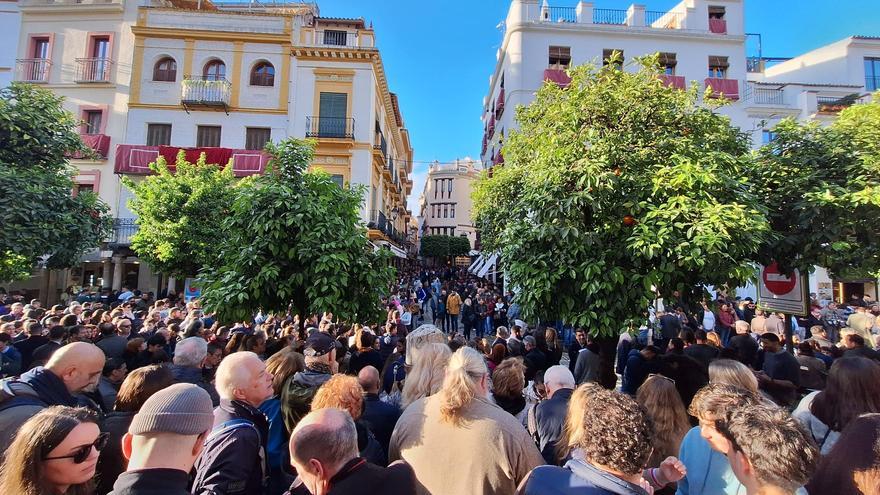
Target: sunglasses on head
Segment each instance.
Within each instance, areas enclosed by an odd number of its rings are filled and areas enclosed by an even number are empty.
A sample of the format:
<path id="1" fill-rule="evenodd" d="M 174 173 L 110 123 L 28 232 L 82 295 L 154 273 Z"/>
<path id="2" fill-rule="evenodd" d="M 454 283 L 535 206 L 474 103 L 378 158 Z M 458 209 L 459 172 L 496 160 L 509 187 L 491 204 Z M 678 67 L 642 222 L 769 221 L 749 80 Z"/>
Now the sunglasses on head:
<path id="1" fill-rule="evenodd" d="M 80 447 L 72 454 L 63 456 L 51 457 L 44 457 L 43 460 L 45 461 L 71 458 L 75 464 L 80 464 L 86 461 L 91 453 L 93 446 L 97 451 L 101 451 L 107 444 L 109 439 L 109 434 L 105 432 L 106 433 L 100 433 L 96 440 L 91 444 L 84 445 Z"/>

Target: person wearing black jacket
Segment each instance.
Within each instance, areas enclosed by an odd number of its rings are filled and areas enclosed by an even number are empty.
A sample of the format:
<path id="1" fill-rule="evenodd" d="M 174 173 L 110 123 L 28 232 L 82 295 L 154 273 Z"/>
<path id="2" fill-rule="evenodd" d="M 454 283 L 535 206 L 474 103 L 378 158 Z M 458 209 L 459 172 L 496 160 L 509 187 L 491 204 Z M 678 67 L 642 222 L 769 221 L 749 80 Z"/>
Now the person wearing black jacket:
<path id="1" fill-rule="evenodd" d="M 21 355 L 21 372 L 31 369 L 32 353 L 38 348 L 49 342 L 49 339 L 43 335 L 43 326 L 37 322 L 31 322 L 27 327 L 28 338 L 14 343 L 14 347 L 18 350 Z"/>
<path id="2" fill-rule="evenodd" d="M 731 337 L 728 347 L 734 351 L 736 355 L 736 359 L 747 366 L 751 367 L 755 367 L 759 347 L 757 341 L 751 337 L 749 324 L 742 320 L 738 320 L 735 325 L 736 336 Z"/>
<path id="3" fill-rule="evenodd" d="M 188 488 L 189 472 L 202 449 L 206 438 L 212 428 L 214 420 L 211 399 L 207 392 L 194 384 L 175 384 L 157 392 L 145 401 L 141 409 L 134 417 L 128 431 L 123 438 L 122 445 L 123 453 L 128 460 L 128 469 L 116 479 L 111 495 L 190 495 Z"/>
<path id="4" fill-rule="evenodd" d="M 228 495 L 241 494 L 262 494 L 266 485 L 265 475 L 268 471 L 265 454 L 268 435 L 268 420 L 258 408 L 261 403 L 273 396 L 272 375 L 266 371 L 266 366 L 254 352 L 240 351 L 225 358 L 218 367 L 216 377 L 216 387 L 221 400 L 220 405 L 214 412 L 214 426 L 207 438 L 204 449 L 194 465 L 196 473 L 191 488 L 193 495 L 202 495 L 221 493 Z"/>
<path id="5" fill-rule="evenodd" d="M 314 411 L 303 417 L 291 434 L 290 447 L 291 463 L 299 475 L 287 495 L 319 494 L 324 495 L 365 495 L 372 494 L 395 495 L 414 495 L 416 491 L 416 481 L 414 472 L 408 464 L 399 461 L 386 468 L 374 465 L 358 456 L 357 433 L 355 425 L 349 414 L 333 407 Z"/>
<path id="6" fill-rule="evenodd" d="M 583 328 L 575 328 L 575 342 L 570 345 L 568 349 L 569 363 L 569 370 L 574 373 L 579 351 L 582 349 L 586 348 L 587 342 L 586 333 Z"/>

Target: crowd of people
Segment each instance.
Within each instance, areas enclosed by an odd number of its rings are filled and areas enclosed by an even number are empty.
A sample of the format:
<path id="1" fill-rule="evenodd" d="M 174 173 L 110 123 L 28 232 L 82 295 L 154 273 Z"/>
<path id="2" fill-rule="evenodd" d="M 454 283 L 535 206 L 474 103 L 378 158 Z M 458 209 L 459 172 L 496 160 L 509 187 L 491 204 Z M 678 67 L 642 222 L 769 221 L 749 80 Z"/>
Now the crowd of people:
<path id="1" fill-rule="evenodd" d="M 315 315 L 257 314 L 248 322 L 222 322 L 203 311 L 198 302 L 134 291 L 71 294 L 64 304 L 43 308 L 39 301 L 0 295 L 0 493 L 32 495 L 253 494 L 257 495 L 394 494 L 680 494 L 685 495 L 880 494 L 880 369 L 874 349 L 878 308 L 859 298 L 844 309 L 821 303 L 789 333 L 778 315 L 765 314 L 750 301 L 720 298 L 693 306 L 677 297 L 651 307 L 640 330 L 621 333 L 617 357 L 620 385 L 612 390 L 599 385 L 604 363 L 593 329 L 571 327 L 560 321 L 525 321 L 513 293 L 451 269 L 405 274 L 386 301 L 387 319 L 378 326 L 339 321 L 330 311 Z M 797 356 L 782 347 L 787 333 L 797 335 Z"/>

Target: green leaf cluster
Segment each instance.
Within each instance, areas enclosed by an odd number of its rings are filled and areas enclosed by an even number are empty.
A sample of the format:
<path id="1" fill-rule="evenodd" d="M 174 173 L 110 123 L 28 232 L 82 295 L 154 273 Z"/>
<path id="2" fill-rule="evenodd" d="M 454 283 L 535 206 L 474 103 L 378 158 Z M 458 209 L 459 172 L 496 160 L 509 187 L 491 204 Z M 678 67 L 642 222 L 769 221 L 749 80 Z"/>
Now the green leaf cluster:
<path id="1" fill-rule="evenodd" d="M 235 198 L 237 183 L 234 177 L 231 162 L 224 167 L 205 163 L 204 153 L 194 165 L 185 159 L 185 153 L 182 149 L 176 158 L 175 171 L 170 170 L 163 157 L 159 157 L 156 163 L 150 165 L 154 174 L 137 181 L 127 177 L 123 178 L 123 184 L 132 191 L 134 196 L 128 206 L 136 215 L 139 229 L 132 238 L 132 249 L 157 272 L 181 278 L 195 276 L 200 269 L 213 263 L 218 254 L 218 246 L 225 235 L 220 227 L 228 214 Z"/>
<path id="2" fill-rule="evenodd" d="M 789 118 L 775 126 L 776 139 L 757 151 L 758 158 L 749 174 L 753 179 L 753 192 L 762 197 L 767 205 L 771 227 L 777 235 L 772 241 L 762 246 L 757 259 L 763 263 L 776 259 L 783 270 L 794 268 L 810 272 L 815 265 L 825 267 L 832 274 L 842 278 L 880 277 L 880 142 L 880 91 L 871 103 L 852 106 L 841 112 L 839 119 L 825 128 L 816 123 L 799 123 Z"/>
<path id="3" fill-rule="evenodd" d="M 475 221 L 485 249 L 500 252 L 510 285 L 520 288 L 518 299 L 526 316 L 559 319 L 583 326 L 596 335 L 616 335 L 640 315 L 657 294 L 679 290 L 693 298 L 707 285 L 737 287 L 753 276 L 752 255 L 771 235 L 762 199 L 751 190 L 748 177 L 753 161 L 748 138 L 712 107 L 699 105 L 702 96 L 695 85 L 684 92 L 668 87 L 660 80 L 656 56 L 637 60 L 637 71 L 622 70 L 614 64 L 599 68 L 589 64 L 569 70 L 572 81 L 567 89 L 545 83 L 530 106 L 516 109 L 520 129 L 511 133 L 504 147 L 505 164 L 477 182 L 473 195 Z"/>
<path id="4" fill-rule="evenodd" d="M 0 223 L 3 227 L 3 234 L 0 238 L 0 280 L 15 280 L 27 278 L 32 267 L 42 260 L 48 268 L 63 268 L 76 266 L 85 252 L 98 247 L 109 235 L 112 225 L 108 207 L 93 193 L 85 191 L 73 197 L 75 171 L 66 158 L 75 153 L 90 153 L 76 131 L 77 122 L 62 106 L 63 100 L 48 90 L 22 83 L 13 83 L 10 87 L 0 90 Z"/>
<path id="5" fill-rule="evenodd" d="M 470 251 L 470 244 L 467 237 L 442 235 L 431 235 L 420 238 L 420 255 L 424 257 L 436 257 L 440 258 L 460 256 L 466 256 Z"/>
<path id="6" fill-rule="evenodd" d="M 255 311 L 276 312 L 293 311 L 302 314 L 330 311 L 347 321 L 376 322 L 383 316 L 379 302 L 394 278 L 387 250 L 377 250 L 369 243 L 359 213 L 365 191 L 363 187 L 338 187 L 324 171 L 306 172 L 314 152 L 314 143 L 290 138 L 266 148 L 273 157 L 268 172 L 236 187 L 235 198 L 220 228 L 223 234 L 217 245 L 219 255 L 214 263 L 204 268 L 198 277 L 203 283 L 203 302 L 210 311 L 216 311 L 222 320 L 241 320 L 250 317 Z"/>

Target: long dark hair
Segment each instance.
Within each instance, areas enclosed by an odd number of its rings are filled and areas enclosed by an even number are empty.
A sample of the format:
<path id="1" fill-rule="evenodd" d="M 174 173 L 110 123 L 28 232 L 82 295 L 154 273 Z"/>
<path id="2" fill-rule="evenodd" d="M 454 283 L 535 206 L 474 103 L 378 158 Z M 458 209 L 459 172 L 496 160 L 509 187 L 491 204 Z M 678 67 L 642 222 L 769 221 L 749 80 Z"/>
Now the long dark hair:
<path id="1" fill-rule="evenodd" d="M 826 388 L 816 396 L 811 406 L 811 412 L 833 431 L 841 432 L 853 419 L 864 413 L 880 413 L 880 365 L 866 358 L 858 357 L 847 357 L 838 359 L 834 362 L 829 373 Z"/>
<path id="2" fill-rule="evenodd" d="M 876 493 L 880 485 L 880 414 L 866 414 L 851 421 L 841 434 L 838 440 L 827 455 L 822 457 L 811 479 L 806 486 L 809 493 L 833 493 L 837 495 L 859 495 L 867 493 Z"/>
<path id="3" fill-rule="evenodd" d="M 0 493 L 20 495 L 44 495 L 54 492 L 53 487 L 47 483 L 44 474 L 44 458 L 68 436 L 72 430 L 82 423 L 97 423 L 98 419 L 95 413 L 85 408 L 74 408 L 62 406 L 53 406 L 43 410 L 26 421 L 20 428 L 6 452 L 6 457 L 0 472 Z M 70 486 L 65 495 L 82 495 L 93 494 L 95 490 L 91 480 L 85 483 Z"/>

